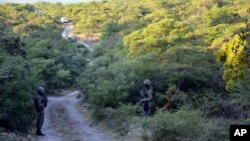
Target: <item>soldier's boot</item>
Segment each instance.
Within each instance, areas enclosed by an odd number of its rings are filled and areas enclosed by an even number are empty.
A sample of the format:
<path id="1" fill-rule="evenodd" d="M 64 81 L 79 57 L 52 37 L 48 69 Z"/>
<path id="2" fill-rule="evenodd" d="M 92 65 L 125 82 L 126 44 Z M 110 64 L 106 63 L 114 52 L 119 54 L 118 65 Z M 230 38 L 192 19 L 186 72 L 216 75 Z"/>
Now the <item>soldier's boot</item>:
<path id="1" fill-rule="evenodd" d="M 36 135 L 41 136 L 45 136 L 45 134 L 41 132 L 41 129 L 37 129 Z"/>

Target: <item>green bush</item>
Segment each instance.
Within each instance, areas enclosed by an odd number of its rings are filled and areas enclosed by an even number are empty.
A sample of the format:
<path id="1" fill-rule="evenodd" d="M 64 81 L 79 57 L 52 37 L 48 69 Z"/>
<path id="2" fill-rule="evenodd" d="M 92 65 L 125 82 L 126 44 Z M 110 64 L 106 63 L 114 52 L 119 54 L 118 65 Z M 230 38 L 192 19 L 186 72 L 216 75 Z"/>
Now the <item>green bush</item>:
<path id="1" fill-rule="evenodd" d="M 224 65 L 223 70 L 224 68 L 224 72 L 223 79 L 227 81 L 226 88 L 229 91 L 239 91 L 236 89 L 246 89 L 250 90 L 249 86 L 250 82 L 249 71 L 250 64 L 249 61 L 250 57 L 249 52 L 249 47 L 250 37 L 249 39 L 250 31 L 250 25 L 249 25 L 244 28 L 240 29 L 230 40 L 228 43 L 223 44 L 223 45 L 220 49 L 217 55 L 218 60 L 220 60 Z"/>
<path id="2" fill-rule="evenodd" d="M 186 108 L 182 108 L 176 112 L 168 112 L 158 111 L 158 113 L 152 118 L 151 125 L 150 127 L 152 132 L 152 136 L 151 137 L 152 141 L 190 141 L 188 140 L 197 141 L 212 141 L 217 140 L 224 141 L 228 140 L 228 136 L 229 126 L 228 127 L 229 122 L 225 121 L 221 121 L 220 119 L 211 120 L 205 119 L 201 116 L 201 112 L 196 110 L 189 110 Z"/>
<path id="3" fill-rule="evenodd" d="M 214 140 L 223 141 L 228 141 L 229 135 L 229 125 L 231 124 L 235 124 L 231 121 L 221 121 L 224 119 L 213 119 L 215 120 L 205 121 L 204 123 L 204 127 L 203 127 L 205 131 L 205 132 L 200 134 L 202 134 L 202 141 L 216 141 Z"/>
<path id="4" fill-rule="evenodd" d="M 1 69 L 0 71 L 6 67 L 5 74 L 0 80 L 1 85 L 0 88 L 0 127 L 3 127 L 12 130 L 17 130 L 26 132 L 30 126 L 34 118 L 34 110 L 33 106 L 32 93 L 33 93 L 32 88 L 34 88 L 34 84 L 35 80 L 32 76 L 29 76 L 28 69 L 25 68 L 25 64 L 22 62 L 22 58 L 17 57 L 12 63 L 7 63 L 3 68 L 1 63 L 0 62 Z M 8 57 L 9 60 L 13 59 L 14 58 Z"/>
<path id="5" fill-rule="evenodd" d="M 174 113 L 160 111 L 153 117 L 152 122 L 151 128 L 152 132 L 152 140 L 155 141 L 167 141 L 165 140 L 174 141 L 181 141 L 185 140 L 202 141 L 201 137 L 204 132 L 203 123 L 204 122 L 201 116 L 200 117 L 200 112 L 196 111 L 191 111 L 183 109 L 180 110 Z"/>
<path id="6" fill-rule="evenodd" d="M 28 56 L 30 60 L 31 64 L 31 72 L 44 82 L 49 92 L 52 93 L 54 92 L 54 89 L 59 89 L 67 87 L 70 87 L 75 84 L 77 76 L 82 72 L 83 68 L 87 62 L 86 57 L 87 52 L 85 48 L 79 47 L 79 45 L 70 41 L 65 40 L 61 39 L 60 32 L 60 28 L 56 27 L 52 27 L 48 26 L 44 30 L 39 32 L 39 36 L 35 36 L 31 34 L 24 39 L 26 43 L 25 48 L 27 48 Z"/>
<path id="7" fill-rule="evenodd" d="M 129 130 L 129 126 L 131 122 L 131 119 L 137 115 L 139 111 L 139 106 L 137 105 L 132 105 L 128 104 L 130 105 L 122 105 L 116 109 L 110 108 L 105 108 L 99 111 L 99 113 L 95 115 L 95 117 L 100 119 L 100 117 L 101 115 L 101 119 L 104 120 L 105 124 L 107 124 L 108 127 L 115 130 L 122 135 L 125 135 Z M 98 115 L 99 117 L 97 117 Z"/>
<path id="8" fill-rule="evenodd" d="M 226 7 L 221 7 L 215 6 L 211 9 L 212 10 L 208 12 L 208 16 L 210 20 L 211 18 L 210 25 L 213 26 L 220 24 L 229 24 L 235 22 L 235 23 L 239 22 L 241 18 L 239 14 L 236 13 L 232 10 Z"/>

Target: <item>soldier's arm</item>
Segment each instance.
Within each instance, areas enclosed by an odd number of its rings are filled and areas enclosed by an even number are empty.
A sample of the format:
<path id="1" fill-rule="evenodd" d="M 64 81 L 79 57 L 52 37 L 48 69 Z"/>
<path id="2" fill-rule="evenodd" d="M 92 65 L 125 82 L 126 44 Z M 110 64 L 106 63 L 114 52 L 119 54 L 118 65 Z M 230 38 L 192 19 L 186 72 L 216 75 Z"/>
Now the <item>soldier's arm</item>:
<path id="1" fill-rule="evenodd" d="M 47 103 L 48 101 L 47 97 L 44 97 L 44 102 L 43 100 L 44 104 L 44 107 L 47 107 Z"/>
<path id="2" fill-rule="evenodd" d="M 42 99 L 40 98 L 38 99 L 37 100 L 37 105 L 40 107 L 44 107 L 44 103 Z"/>
<path id="3" fill-rule="evenodd" d="M 152 100 L 152 96 L 153 90 L 151 88 L 147 93 L 148 97 L 143 99 L 142 101 L 147 102 Z"/>
<path id="4" fill-rule="evenodd" d="M 142 90 L 140 90 L 140 96 L 142 99 L 144 95 L 144 91 Z"/>

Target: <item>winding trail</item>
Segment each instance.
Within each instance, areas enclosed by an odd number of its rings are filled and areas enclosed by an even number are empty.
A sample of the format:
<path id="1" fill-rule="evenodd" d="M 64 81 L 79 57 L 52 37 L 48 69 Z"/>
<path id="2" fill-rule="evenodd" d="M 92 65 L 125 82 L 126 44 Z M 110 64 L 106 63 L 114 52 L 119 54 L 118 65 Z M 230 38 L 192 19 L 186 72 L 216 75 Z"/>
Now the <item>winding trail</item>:
<path id="1" fill-rule="evenodd" d="M 85 117 L 83 115 L 78 109 L 79 101 L 80 103 L 81 99 L 77 99 L 77 95 L 79 94 L 79 91 L 74 91 L 69 93 L 64 96 L 56 97 L 48 97 L 48 106 L 46 109 L 45 118 L 45 122 L 42 130 L 46 135 L 47 136 L 38 137 L 38 141 L 113 141 L 110 136 L 109 136 L 103 131 L 97 127 L 95 126 L 90 126 L 91 121 Z"/>
<path id="2" fill-rule="evenodd" d="M 63 38 L 67 39 L 72 38 L 73 24 L 71 23 L 65 23 L 64 25 L 64 29 L 62 33 L 61 34 Z"/>
<path id="3" fill-rule="evenodd" d="M 77 43 L 82 44 L 91 51 L 93 50 L 93 48 L 99 43 L 94 43 L 90 41 L 78 38 L 74 36 L 73 35 L 73 31 L 74 25 L 71 23 L 65 23 L 64 25 L 64 29 L 62 33 L 61 34 L 62 37 L 66 39 L 71 39 L 76 40 Z"/>
<path id="4" fill-rule="evenodd" d="M 111 139 L 107 132 L 102 131 L 102 130 L 95 126 L 92 126 L 91 119 L 89 119 L 82 114 L 78 108 L 80 104 L 81 99 L 77 99 L 77 95 L 81 92 L 79 91 L 73 91 L 63 96 L 57 97 L 48 97 L 48 105 L 45 111 L 45 119 L 44 124 L 42 130 L 47 136 L 37 137 L 38 141 L 116 141 L 113 139 Z M 82 44 L 86 47 L 91 51 L 92 51 L 95 44 L 90 42 L 87 45 L 86 41 L 73 37 L 73 27 L 72 23 L 64 23 L 64 29 L 60 36 L 66 39 L 75 39 L 78 43 Z"/>

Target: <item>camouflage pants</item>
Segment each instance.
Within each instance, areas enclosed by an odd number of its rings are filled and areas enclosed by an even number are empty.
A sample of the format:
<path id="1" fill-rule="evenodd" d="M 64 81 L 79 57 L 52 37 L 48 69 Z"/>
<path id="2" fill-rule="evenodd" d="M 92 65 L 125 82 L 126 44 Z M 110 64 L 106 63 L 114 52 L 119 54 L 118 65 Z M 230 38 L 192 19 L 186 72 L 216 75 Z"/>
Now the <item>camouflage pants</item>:
<path id="1" fill-rule="evenodd" d="M 37 132 L 41 132 L 41 129 L 44 122 L 44 111 L 40 111 L 42 112 L 38 112 L 38 115 L 36 124 Z"/>
<path id="2" fill-rule="evenodd" d="M 144 102 L 143 105 L 143 112 L 144 116 L 150 116 L 150 103 L 148 102 Z"/>

